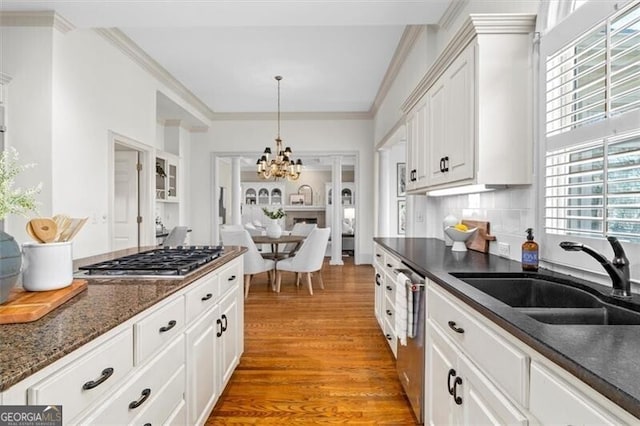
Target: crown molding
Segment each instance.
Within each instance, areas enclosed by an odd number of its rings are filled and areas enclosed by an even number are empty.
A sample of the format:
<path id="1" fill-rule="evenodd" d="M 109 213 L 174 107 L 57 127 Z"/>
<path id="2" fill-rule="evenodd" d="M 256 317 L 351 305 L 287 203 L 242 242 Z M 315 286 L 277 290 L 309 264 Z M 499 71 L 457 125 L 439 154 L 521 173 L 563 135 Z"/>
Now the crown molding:
<path id="1" fill-rule="evenodd" d="M 411 110 L 424 94 L 436 81 L 461 52 L 479 35 L 492 34 L 524 34 L 531 33 L 535 30 L 536 14 L 471 14 L 449 43 L 443 50 L 436 60 L 402 105 L 401 110 L 405 113 Z"/>
<path id="2" fill-rule="evenodd" d="M 212 121 L 215 113 L 185 86 L 173 76 L 163 67 L 120 30 L 112 28 L 110 29 L 95 29 L 96 32 L 109 41 L 123 53 L 130 58 L 162 83 L 174 91 L 183 99 L 199 112 Z"/>
<path id="3" fill-rule="evenodd" d="M 440 19 L 437 24 L 441 29 L 447 30 L 450 28 L 454 21 L 459 15 L 469 2 L 469 0 L 452 0 L 448 7 L 445 11 L 443 15 Z"/>
<path id="4" fill-rule="evenodd" d="M 390 143 L 390 141 L 397 132 L 399 130 L 404 126 L 405 122 L 405 115 L 403 115 L 394 125 L 383 137 L 380 141 L 375 147 L 375 151 L 379 151 L 387 148 L 394 144 Z M 406 136 L 404 140 L 406 143 Z M 388 142 L 390 144 L 387 146 Z"/>
<path id="5" fill-rule="evenodd" d="M 52 11 L 5 11 L 0 13 L 0 26 L 27 27 L 52 27 L 64 34 L 75 29 L 75 26 L 69 21 Z"/>
<path id="6" fill-rule="evenodd" d="M 380 85 L 369 113 L 370 112 L 373 117 L 377 112 L 392 86 L 403 65 L 414 46 L 420 34 L 426 30 L 426 25 L 409 25 L 406 26 L 386 72 Z"/>
<path id="7" fill-rule="evenodd" d="M 371 120 L 374 116 L 369 112 L 284 112 L 280 114 L 282 120 Z M 273 112 L 222 112 L 218 113 L 214 113 L 212 120 L 217 121 L 250 120 L 266 120 L 273 121 L 277 120 L 277 113 Z"/>

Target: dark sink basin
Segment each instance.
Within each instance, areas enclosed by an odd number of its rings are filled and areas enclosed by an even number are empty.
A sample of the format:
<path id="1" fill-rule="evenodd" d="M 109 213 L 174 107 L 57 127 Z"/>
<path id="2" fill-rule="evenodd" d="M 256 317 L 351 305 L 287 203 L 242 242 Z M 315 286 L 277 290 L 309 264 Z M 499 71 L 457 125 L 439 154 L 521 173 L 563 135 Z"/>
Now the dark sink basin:
<path id="1" fill-rule="evenodd" d="M 511 273 L 507 274 L 495 274 L 452 273 L 452 275 L 492 297 L 541 322 L 551 324 L 615 325 L 640 325 L 640 312 L 624 308 L 604 301 L 594 294 L 581 288 L 573 287 L 569 282 L 549 276 L 533 276 L 526 274 L 519 275 Z"/>

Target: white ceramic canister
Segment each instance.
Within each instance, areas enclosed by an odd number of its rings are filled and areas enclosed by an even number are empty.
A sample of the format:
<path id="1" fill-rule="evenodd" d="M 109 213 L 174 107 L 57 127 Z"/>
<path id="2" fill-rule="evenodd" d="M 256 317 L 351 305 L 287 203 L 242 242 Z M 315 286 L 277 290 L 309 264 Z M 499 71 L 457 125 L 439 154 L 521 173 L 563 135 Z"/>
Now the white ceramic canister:
<path id="1" fill-rule="evenodd" d="M 23 257 L 22 284 L 23 288 L 28 291 L 46 291 L 58 289 L 66 287 L 72 284 L 73 278 L 72 241 L 67 242 L 51 243 L 24 243 L 22 246 Z"/>

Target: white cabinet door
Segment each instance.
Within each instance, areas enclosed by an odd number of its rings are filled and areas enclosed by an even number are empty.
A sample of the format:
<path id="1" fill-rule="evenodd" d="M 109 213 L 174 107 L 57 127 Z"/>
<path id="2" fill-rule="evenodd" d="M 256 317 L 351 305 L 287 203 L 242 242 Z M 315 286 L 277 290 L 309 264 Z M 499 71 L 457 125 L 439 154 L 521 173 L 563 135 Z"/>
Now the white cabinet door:
<path id="1" fill-rule="evenodd" d="M 446 176 L 443 171 L 443 163 L 448 143 L 446 139 L 447 135 L 446 127 L 450 120 L 445 120 L 446 90 L 445 83 L 447 78 L 441 77 L 431 88 L 426 95 L 428 106 L 428 119 L 429 125 L 426 138 L 428 163 L 427 164 L 427 183 L 431 186 L 445 182 Z"/>
<path id="2" fill-rule="evenodd" d="M 462 424 L 500 425 L 520 425 L 524 426 L 528 424 L 527 418 L 495 387 L 491 383 L 465 356 L 460 355 L 458 362 L 459 368 L 463 375 L 462 382 L 458 387 L 461 394 Z"/>
<path id="3" fill-rule="evenodd" d="M 407 164 L 407 190 L 411 191 L 425 187 L 427 184 L 428 171 L 427 170 L 427 138 L 429 117 L 427 97 L 425 96 L 414 108 L 407 118 Z"/>
<path id="4" fill-rule="evenodd" d="M 456 351 L 446 340 L 441 337 L 439 333 L 432 324 L 428 324 L 430 338 L 427 342 L 426 349 L 426 404 L 425 423 L 431 425 L 450 425 L 455 424 L 455 402 L 452 395 L 452 390 L 455 380 L 458 375 L 456 368 L 457 356 Z"/>
<path id="5" fill-rule="evenodd" d="M 442 151 L 444 153 L 445 181 L 450 182 L 474 178 L 475 115 L 474 74 L 474 47 L 472 43 L 450 66 L 444 76 L 446 89 L 445 112 L 444 116 L 446 131 L 446 141 Z"/>
<path id="6" fill-rule="evenodd" d="M 472 45 L 450 65 L 446 71 L 427 92 L 429 123 L 427 138 L 428 150 L 428 185 L 433 186 L 465 179 L 472 179 L 474 175 L 475 120 L 474 65 L 474 46 Z"/>
<path id="7" fill-rule="evenodd" d="M 220 332 L 220 325 L 215 321 L 219 319 L 218 308 L 213 308 L 186 331 L 187 358 L 187 376 L 186 399 L 188 403 L 188 424 L 203 424 L 219 395 L 216 365 L 218 364 L 217 351 L 218 339 L 215 335 Z"/>
<path id="8" fill-rule="evenodd" d="M 543 424 L 567 425 L 571 424 L 592 425 L 617 425 L 626 423 L 618 419 L 574 387 L 552 372 L 537 362 L 532 362 L 531 367 L 530 412 Z"/>
<path id="9" fill-rule="evenodd" d="M 224 388 L 235 368 L 238 363 L 240 354 L 239 347 L 238 333 L 240 326 L 239 318 L 238 299 L 243 299 L 239 291 L 231 291 L 221 300 L 219 310 L 219 316 L 221 327 L 218 340 L 220 361 L 219 366 L 220 387 Z"/>
<path id="10" fill-rule="evenodd" d="M 449 425 L 454 424 L 467 425 L 471 424 L 494 425 L 528 425 L 528 420 L 489 379 L 474 366 L 463 353 L 441 334 L 439 327 L 429 320 L 429 328 L 430 338 L 427 344 L 426 362 L 427 368 L 427 386 L 426 390 L 427 410 L 426 417 L 429 425 Z"/>
<path id="11" fill-rule="evenodd" d="M 377 320 L 381 328 L 383 327 L 383 321 L 384 291 L 384 272 L 376 265 L 375 271 L 374 284 L 375 287 L 374 292 L 375 314 Z"/>

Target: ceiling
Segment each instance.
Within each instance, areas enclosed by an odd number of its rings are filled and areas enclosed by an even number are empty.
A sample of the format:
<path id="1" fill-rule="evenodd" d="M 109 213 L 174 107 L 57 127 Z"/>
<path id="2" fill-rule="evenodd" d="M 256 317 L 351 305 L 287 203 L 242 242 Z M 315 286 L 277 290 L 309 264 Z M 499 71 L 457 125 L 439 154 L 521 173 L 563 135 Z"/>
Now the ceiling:
<path id="1" fill-rule="evenodd" d="M 76 0 L 60 1 L 0 0 L 0 11 L 29 11 L 54 10 L 77 28 L 118 28 L 216 113 L 253 112 L 274 112 L 277 108 L 277 84 L 274 77 L 281 74 L 281 108 L 283 112 L 366 112 L 370 111 L 406 25 L 431 24 L 438 22 L 451 0 L 404 1 L 400 0 L 263 0 L 245 1 L 216 0 L 170 1 L 137 0 L 121 1 Z"/>

